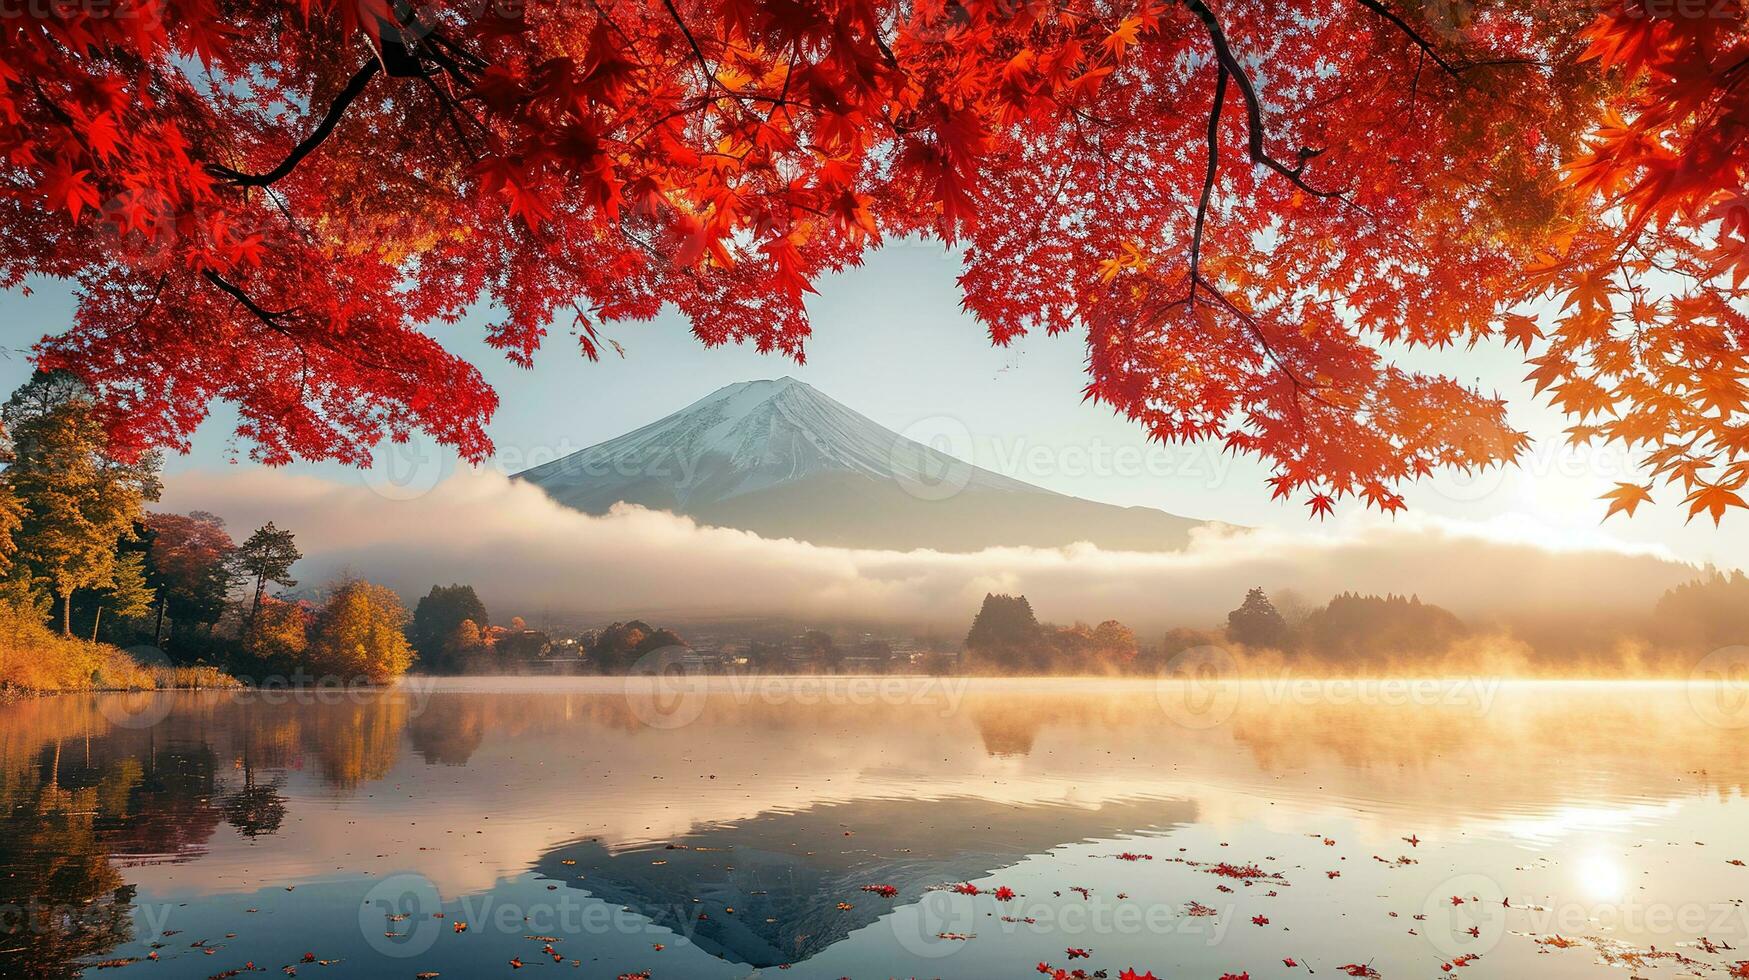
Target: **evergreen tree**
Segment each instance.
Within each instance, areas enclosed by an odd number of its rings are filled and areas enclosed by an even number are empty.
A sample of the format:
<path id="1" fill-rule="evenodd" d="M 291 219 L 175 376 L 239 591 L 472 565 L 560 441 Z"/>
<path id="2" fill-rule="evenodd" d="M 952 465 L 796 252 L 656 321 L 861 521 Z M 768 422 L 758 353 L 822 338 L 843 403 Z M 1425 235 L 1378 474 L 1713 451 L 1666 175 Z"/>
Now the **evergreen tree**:
<path id="1" fill-rule="evenodd" d="M 1282 647 L 1288 639 L 1289 631 L 1285 620 L 1271 602 L 1261 587 L 1249 589 L 1241 606 L 1230 612 L 1227 618 L 1227 637 L 1234 642 L 1253 647 Z"/>
<path id="2" fill-rule="evenodd" d="M 255 581 L 250 616 L 254 617 L 260 606 L 268 584 L 272 583 L 289 588 L 298 584 L 289 574 L 291 566 L 303 556 L 295 546 L 294 536 L 291 531 L 277 529 L 271 521 L 252 534 L 237 551 L 238 567 Z"/>
<path id="3" fill-rule="evenodd" d="M 480 630 L 489 623 L 488 612 L 471 585 L 453 584 L 447 587 L 435 585 L 416 605 L 409 630 L 409 638 L 427 670 L 440 672 L 461 670 L 470 653 L 477 653 L 482 644 Z M 464 622 L 473 625 L 473 641 L 465 646 L 461 645 L 459 633 Z"/>
<path id="4" fill-rule="evenodd" d="M 130 461 L 109 454 L 106 432 L 90 395 L 78 380 L 65 373 L 39 372 L 0 409 L 12 455 L 3 479 L 21 507 L 14 539 L 20 557 L 18 573 L 29 575 L 31 583 L 50 592 L 60 605 L 62 635 L 71 635 L 71 612 L 74 593 L 112 581 L 119 542 L 132 539 L 145 502 L 159 499 L 158 456 L 148 453 Z"/>
<path id="5" fill-rule="evenodd" d="M 1049 658 L 1044 642 L 1044 634 L 1026 597 L 992 594 L 987 595 L 965 639 L 965 648 L 991 664 L 1010 671 L 1041 668 Z"/>

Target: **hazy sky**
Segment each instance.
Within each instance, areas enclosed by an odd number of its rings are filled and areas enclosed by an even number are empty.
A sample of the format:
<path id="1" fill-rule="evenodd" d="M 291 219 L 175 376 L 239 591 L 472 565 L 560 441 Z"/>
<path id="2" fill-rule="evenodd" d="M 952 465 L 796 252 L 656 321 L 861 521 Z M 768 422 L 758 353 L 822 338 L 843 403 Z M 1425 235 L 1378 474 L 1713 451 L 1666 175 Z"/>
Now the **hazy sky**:
<path id="1" fill-rule="evenodd" d="M 1079 336 L 1033 337 L 999 350 L 959 307 L 956 258 L 937 246 L 897 242 L 872 256 L 865 267 L 822 282 L 810 306 L 815 332 L 805 366 L 743 348 L 703 349 L 675 314 L 607 330 L 627 352 L 590 365 L 559 330 L 530 372 L 515 368 L 481 343 L 483 315 L 440 330 L 442 343 L 479 364 L 503 401 L 490 430 L 499 450 L 494 466 L 508 473 L 623 433 L 735 381 L 792 375 L 884 425 L 1008 475 L 1063 492 L 1118 504 L 1151 506 L 1193 517 L 1325 534 L 1300 503 L 1272 503 L 1262 481 L 1268 472 L 1254 460 L 1221 456 L 1212 448 L 1151 446 L 1136 426 L 1083 399 L 1085 350 Z M 1718 531 L 1704 517 L 1685 527 L 1676 494 L 1661 491 L 1659 506 L 1600 527 L 1604 506 L 1596 494 L 1635 475 L 1618 453 L 1563 451 L 1558 416 L 1531 400 L 1522 362 L 1509 351 L 1415 354 L 1413 366 L 1439 367 L 1511 397 L 1515 422 L 1531 431 L 1537 443 L 1519 470 L 1465 480 L 1447 474 L 1407 490 L 1408 506 L 1419 513 L 1504 527 L 1529 540 L 1573 544 L 1608 540 L 1663 545 L 1682 558 L 1736 566 L 1749 545 L 1749 514 L 1732 514 Z M 33 296 L 0 292 L 0 315 L 11 356 L 0 364 L 0 383 L 10 390 L 28 376 L 26 349 L 35 338 L 66 324 L 73 302 L 63 284 L 36 281 Z M 290 471 L 394 491 L 396 482 L 430 483 L 456 469 L 454 455 L 415 446 L 396 461 L 381 461 L 397 474 L 390 481 L 334 466 L 294 465 Z M 256 467 L 230 438 L 231 415 L 222 405 L 198 434 L 192 454 L 168 461 L 171 489 L 179 472 Z"/>

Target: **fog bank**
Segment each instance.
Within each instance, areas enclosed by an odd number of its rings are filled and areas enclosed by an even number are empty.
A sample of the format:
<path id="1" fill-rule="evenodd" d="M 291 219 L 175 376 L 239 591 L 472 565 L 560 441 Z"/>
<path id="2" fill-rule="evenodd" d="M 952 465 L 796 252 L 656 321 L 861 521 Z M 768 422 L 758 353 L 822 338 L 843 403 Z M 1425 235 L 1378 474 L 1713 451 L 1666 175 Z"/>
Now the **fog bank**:
<path id="1" fill-rule="evenodd" d="M 554 505 L 540 490 L 488 471 L 461 471 L 413 499 L 390 499 L 363 485 L 254 469 L 180 474 L 168 479 L 161 510 L 209 510 L 225 518 L 237 539 L 268 519 L 295 531 L 305 558 L 294 571 L 303 583 L 319 583 L 347 569 L 397 589 L 410 603 L 436 583 L 471 582 L 494 614 L 578 618 L 784 616 L 816 621 L 877 620 L 964 628 L 986 592 L 1025 593 L 1042 619 L 1060 622 L 1116 618 L 1144 631 L 1215 624 L 1253 586 L 1295 592 L 1317 604 L 1339 591 L 1415 593 L 1469 618 L 1514 617 L 1535 613 L 1642 612 L 1668 587 L 1696 575 L 1696 568 L 1658 553 L 1597 544 L 1548 548 L 1520 528 L 1469 526 L 1411 515 L 1389 523 L 1358 513 L 1334 530 L 1316 527 L 1197 532 L 1188 550 L 1172 553 L 1117 552 L 1081 545 L 1060 549 L 1002 548 L 968 554 L 839 549 L 697 525 L 689 519 L 624 505 L 599 518 Z"/>

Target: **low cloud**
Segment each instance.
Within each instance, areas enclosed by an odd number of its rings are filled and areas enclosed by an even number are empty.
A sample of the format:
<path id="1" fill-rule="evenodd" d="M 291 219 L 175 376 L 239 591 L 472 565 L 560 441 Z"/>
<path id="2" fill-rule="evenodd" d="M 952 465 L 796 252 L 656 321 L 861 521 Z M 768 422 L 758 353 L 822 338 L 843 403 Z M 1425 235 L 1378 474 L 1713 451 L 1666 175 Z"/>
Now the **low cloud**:
<path id="1" fill-rule="evenodd" d="M 164 509 L 208 510 L 225 517 L 239 536 L 268 519 L 295 531 L 306 558 L 295 571 L 304 582 L 319 582 L 347 570 L 391 586 L 411 602 L 436 583 L 471 582 L 495 614 L 590 620 L 639 615 L 685 619 L 756 616 L 930 624 L 963 629 L 986 592 L 1025 593 L 1043 619 L 1061 622 L 1115 618 L 1143 630 L 1214 624 L 1253 586 L 1293 591 L 1317 603 L 1340 591 L 1414 593 L 1472 618 L 1644 611 L 1670 586 L 1695 576 L 1697 569 L 1654 550 L 1630 550 L 1598 542 L 1539 542 L 1533 530 L 1505 525 L 1467 526 L 1422 517 L 1383 523 L 1365 518 L 1335 531 L 1270 528 L 1197 534 L 1187 551 L 1168 553 L 1114 552 L 1083 545 L 1059 549 L 1001 548 L 967 554 L 834 548 L 699 525 L 687 518 L 623 505 L 606 516 L 589 516 L 560 507 L 535 488 L 491 472 L 458 472 L 414 499 L 389 499 L 364 485 L 264 470 L 182 473 L 168 480 Z"/>

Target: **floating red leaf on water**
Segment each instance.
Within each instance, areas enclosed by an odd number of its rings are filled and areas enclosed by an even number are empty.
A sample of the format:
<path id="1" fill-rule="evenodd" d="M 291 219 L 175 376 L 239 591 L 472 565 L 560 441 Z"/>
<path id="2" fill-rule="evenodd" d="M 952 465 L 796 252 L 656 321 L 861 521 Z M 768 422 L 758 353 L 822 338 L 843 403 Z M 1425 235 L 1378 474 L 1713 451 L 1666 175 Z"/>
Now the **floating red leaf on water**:
<path id="1" fill-rule="evenodd" d="M 992 893 L 997 900 L 1005 902 L 1016 898 L 1016 894 L 1009 886 L 999 886 Z"/>
<path id="2" fill-rule="evenodd" d="M 1065 950 L 1066 955 L 1069 959 L 1084 958 L 1089 958 L 1091 954 L 1089 949 L 1070 947 Z"/>
<path id="3" fill-rule="evenodd" d="M 1144 854 L 1128 852 L 1124 852 L 1118 855 L 1119 860 L 1132 861 L 1153 860 L 1153 856 L 1149 854 Z"/>
<path id="4" fill-rule="evenodd" d="M 514 969 L 518 969 L 522 968 L 524 964 L 519 958 L 514 957 L 509 960 L 509 965 Z"/>
<path id="5" fill-rule="evenodd" d="M 1269 877 L 1266 872 L 1254 865 L 1247 865 L 1237 866 L 1226 862 L 1222 862 L 1206 870 L 1208 873 L 1241 880 L 1251 880 Z"/>
<path id="6" fill-rule="evenodd" d="M 1144 973 L 1138 973 L 1132 968 L 1121 971 L 1119 975 L 1119 980 L 1158 980 L 1151 971 Z"/>
<path id="7" fill-rule="evenodd" d="M 873 893 L 884 898 L 894 898 L 898 893 L 898 889 L 894 886 L 882 884 L 872 884 L 862 886 L 861 891 Z"/>
<path id="8" fill-rule="evenodd" d="M 1536 940 L 1539 944 L 1555 948 L 1565 949 L 1574 947 L 1580 945 L 1578 941 L 1572 940 L 1557 934 Z"/>
<path id="9" fill-rule="evenodd" d="M 1294 968 L 1299 965 L 1295 959 L 1291 957 L 1287 958 L 1284 958 L 1283 963 L 1285 967 Z"/>
<path id="10" fill-rule="evenodd" d="M 1267 926 L 1270 920 L 1266 917 L 1260 914 L 1252 917 L 1251 921 L 1254 925 L 1261 926 Z"/>
<path id="11" fill-rule="evenodd" d="M 1369 978 L 1369 980 L 1375 980 L 1382 975 L 1370 965 L 1362 964 L 1345 964 L 1337 969 L 1351 977 Z"/>
<path id="12" fill-rule="evenodd" d="M 1402 838 L 1402 840 L 1408 843 L 1413 847 L 1417 847 L 1420 842 L 1417 836 L 1412 834 L 1411 836 Z"/>
<path id="13" fill-rule="evenodd" d="M 1221 980 L 1250 980 L 1250 976 L 1248 972 L 1235 974 L 1229 973 L 1222 975 Z"/>

